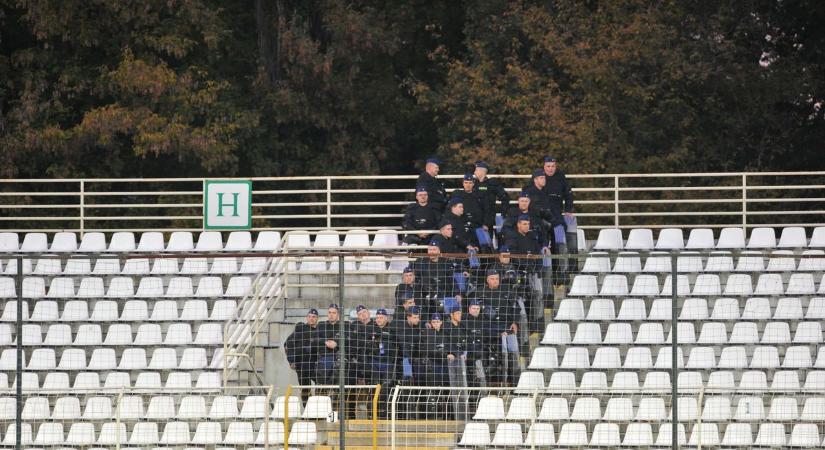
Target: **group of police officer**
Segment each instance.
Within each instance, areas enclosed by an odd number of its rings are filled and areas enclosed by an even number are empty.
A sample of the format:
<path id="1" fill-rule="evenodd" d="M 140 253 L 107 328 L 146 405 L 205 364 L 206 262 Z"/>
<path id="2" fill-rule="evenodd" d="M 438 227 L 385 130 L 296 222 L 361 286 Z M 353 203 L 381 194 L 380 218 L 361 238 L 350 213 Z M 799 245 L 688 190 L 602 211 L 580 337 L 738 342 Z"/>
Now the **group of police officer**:
<path id="1" fill-rule="evenodd" d="M 503 186 L 487 176 L 489 166 L 483 162 L 474 163 L 474 172 L 465 174 L 461 186 L 449 196 L 438 178 L 440 160 L 430 158 L 418 180 L 415 194 L 416 200 L 406 211 L 402 227 L 411 232 L 404 237 L 404 244 L 427 245 L 427 254 L 416 259 L 403 271 L 402 282 L 396 287 L 394 312 L 391 318 L 385 308 L 378 309 L 373 316 L 363 304 L 355 307 L 356 319 L 343 325 L 346 342 L 342 342 L 341 315 L 337 304 L 329 305 L 326 321 L 320 322 L 316 308 L 309 310 L 305 323 L 298 324 L 285 343 L 287 358 L 302 384 L 337 384 L 341 361 L 346 361 L 346 384 L 381 384 L 385 395 L 398 383 L 416 386 L 447 387 L 486 386 L 490 384 L 509 385 L 516 381 L 524 362 L 519 356 L 530 332 L 541 331 L 546 297 L 550 294 L 547 280 L 553 276 L 544 267 L 541 254 L 565 253 L 566 234 L 553 231 L 566 225 L 573 212 L 572 191 L 563 172 L 557 169 L 555 158 L 545 157 L 542 168 L 535 171 L 513 206 Z M 454 414 L 460 418 L 468 399 L 465 393 L 449 392 Z M 495 234 L 497 201 L 504 220 L 499 233 Z M 498 254 L 492 261 L 473 258 L 478 252 Z M 387 404 L 380 402 L 383 412 Z"/>

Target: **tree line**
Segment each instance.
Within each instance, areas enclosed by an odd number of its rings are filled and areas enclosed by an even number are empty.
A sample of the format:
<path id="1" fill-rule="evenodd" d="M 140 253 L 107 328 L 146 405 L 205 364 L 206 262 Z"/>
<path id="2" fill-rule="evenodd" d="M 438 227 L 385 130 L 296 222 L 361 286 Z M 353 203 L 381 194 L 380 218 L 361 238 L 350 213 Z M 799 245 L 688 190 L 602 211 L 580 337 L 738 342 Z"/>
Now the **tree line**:
<path id="1" fill-rule="evenodd" d="M 312 174 L 413 173 L 427 155 L 436 154 L 446 162 L 446 172 L 462 172 L 474 160 L 485 159 L 495 171 L 529 173 L 545 153 L 557 156 L 570 173 L 805 170 L 823 169 L 825 68 L 825 3 L 816 0 L 728 1 L 559 0 L 547 1 L 467 0 L 253 0 L 235 3 L 215 0 L 146 0 L 138 2 L 90 0 L 0 0 L 0 177 L 102 177 L 285 176 Z"/>

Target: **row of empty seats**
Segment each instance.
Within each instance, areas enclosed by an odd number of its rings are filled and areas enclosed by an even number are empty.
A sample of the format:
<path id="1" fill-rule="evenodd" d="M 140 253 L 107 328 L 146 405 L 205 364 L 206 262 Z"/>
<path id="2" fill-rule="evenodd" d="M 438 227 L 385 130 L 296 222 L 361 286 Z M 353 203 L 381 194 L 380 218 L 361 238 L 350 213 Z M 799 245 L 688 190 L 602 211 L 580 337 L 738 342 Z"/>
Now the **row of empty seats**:
<path id="1" fill-rule="evenodd" d="M 200 345 L 207 346 L 223 344 L 223 323 L 206 323 L 199 325 L 193 339 L 192 327 L 187 323 L 172 323 L 163 332 L 160 324 L 140 324 L 133 337 L 132 328 L 129 324 L 113 324 L 108 327 L 105 340 L 100 325 L 94 324 L 81 324 L 74 336 L 70 325 L 64 324 L 56 324 L 48 326 L 44 338 L 42 327 L 37 324 L 22 324 L 22 346 L 29 346 L 144 346 L 173 346 Z M 0 346 L 16 345 L 16 337 L 12 332 L 12 327 L 7 324 L 0 324 Z"/>
<path id="2" fill-rule="evenodd" d="M 116 277 L 108 280 L 108 290 L 105 286 L 104 279 L 99 277 L 85 277 L 80 280 L 76 290 L 74 278 L 60 277 L 51 279 L 47 293 L 45 278 L 27 277 L 22 280 L 22 298 L 175 298 L 197 298 L 242 297 L 252 288 L 252 278 L 247 276 L 235 276 L 230 279 L 224 291 L 222 277 L 201 277 L 194 283 L 191 277 L 175 277 L 170 279 L 164 289 L 164 280 L 159 277 L 141 277 L 136 292 L 132 277 Z M 0 276 L 0 298 L 13 298 L 17 296 L 14 278 Z"/>
<path id="3" fill-rule="evenodd" d="M 663 423 L 658 426 L 658 435 L 654 442 L 653 426 L 648 423 L 634 423 L 627 425 L 623 434 L 618 424 L 604 423 L 595 424 L 589 433 L 586 423 L 571 423 L 561 424 L 557 438 L 553 424 L 545 423 L 536 423 L 531 425 L 526 435 L 523 435 L 521 425 L 517 423 L 501 423 L 496 426 L 495 434 L 492 438 L 488 423 L 472 422 L 466 424 L 459 445 L 469 447 L 483 447 L 540 446 L 544 448 L 555 446 L 579 447 L 583 446 L 606 447 L 645 447 L 649 446 L 670 447 L 672 443 L 672 423 Z M 817 424 L 794 424 L 788 437 L 784 424 L 762 424 L 758 426 L 749 424 L 728 424 L 720 439 L 719 424 L 694 424 L 689 440 L 686 436 L 684 424 L 678 424 L 677 438 L 679 445 L 698 446 L 748 447 L 752 446 L 781 447 L 786 446 L 793 447 L 814 448 L 825 444 L 821 438 Z M 754 438 L 753 429 L 758 430 Z"/>
<path id="4" fill-rule="evenodd" d="M 133 383 L 129 372 L 110 372 L 105 374 L 101 383 L 101 372 L 78 372 L 72 373 L 51 371 L 43 374 L 41 383 L 41 374 L 34 372 L 23 372 L 21 389 L 26 392 L 37 391 L 41 389 L 51 392 L 66 391 L 70 390 L 74 393 L 93 392 L 100 390 L 118 390 L 122 388 L 127 389 L 157 391 L 161 389 L 174 390 L 188 390 L 194 388 L 200 390 L 215 390 L 221 388 L 222 384 L 221 373 L 213 371 L 200 372 L 195 379 L 191 372 L 169 372 L 163 383 L 161 373 L 143 371 L 137 374 Z M 7 373 L 0 373 L 0 390 L 15 390 L 17 381 L 13 379 L 10 386 Z"/>
<path id="5" fill-rule="evenodd" d="M 120 370 L 198 370 L 210 367 L 214 369 L 223 367 L 223 349 L 219 348 L 213 353 L 211 365 L 207 360 L 207 350 L 202 347 L 188 347 L 183 349 L 179 358 L 177 348 L 160 347 L 150 351 L 152 357 L 147 357 L 147 349 L 143 348 L 130 347 L 123 350 L 118 362 L 117 351 L 113 348 L 95 348 L 87 359 L 87 350 L 82 348 L 68 348 L 61 351 L 58 359 L 57 352 L 51 348 L 35 348 L 28 359 L 24 350 L 24 369 L 30 371 L 79 371 L 90 370 L 97 371 Z M 0 355 L 0 371 L 15 371 L 17 366 L 16 348 L 5 348 Z"/>
<path id="6" fill-rule="evenodd" d="M 266 417 L 277 418 L 284 418 L 284 400 L 281 396 L 274 406 L 270 404 L 267 413 L 266 396 L 260 395 L 252 395 L 240 398 L 232 395 L 221 395 L 210 397 L 194 394 L 175 397 L 167 395 L 144 396 L 126 394 L 119 397 L 95 396 L 86 397 L 68 396 L 57 397 L 51 405 L 51 398 L 35 396 L 26 398 L 21 414 L 23 420 L 28 421 L 53 420 L 103 420 L 112 418 L 116 409 L 121 420 L 200 420 L 222 420 L 232 418 L 261 419 Z M 310 396 L 305 406 L 294 396 L 290 402 L 290 418 L 327 419 L 333 412 L 331 399 L 327 396 Z M 0 397 L 0 420 L 15 420 L 16 399 L 12 397 Z"/>
<path id="7" fill-rule="evenodd" d="M 139 422 L 127 427 L 126 423 L 108 422 L 100 424 L 84 422 L 76 422 L 66 426 L 59 422 L 49 422 L 38 425 L 36 434 L 33 433 L 32 424 L 24 423 L 21 427 L 22 445 L 60 446 L 67 445 L 71 446 L 116 445 L 145 446 L 158 445 L 179 446 L 191 444 L 198 445 L 220 445 L 283 444 L 285 437 L 283 422 L 270 421 L 261 424 L 256 434 L 252 422 L 230 422 L 225 426 L 220 422 L 198 422 L 192 433 L 189 422 L 171 421 L 166 423 L 146 422 Z M 292 424 L 288 440 L 289 445 L 311 445 L 317 442 L 317 428 L 314 422 L 301 421 Z M 7 429 L 2 441 L 2 446 L 15 446 L 16 427 L 12 423 Z"/>
<path id="8" fill-rule="evenodd" d="M 35 259 L 27 258 L 23 260 L 23 275 L 69 276 L 98 275 L 102 276 L 125 275 L 222 275 L 239 273 L 244 274 L 256 274 L 266 269 L 267 257 L 251 257 L 185 258 L 181 259 L 164 257 L 155 259 L 143 258 L 132 258 L 121 260 L 113 258 L 98 258 L 94 260 L 87 257 L 74 257 L 64 260 L 46 257 Z M 4 262 L 0 260 L 0 273 L 7 275 L 18 275 L 16 259 Z"/>
<path id="9" fill-rule="evenodd" d="M 506 413 L 503 399 L 493 396 L 480 398 L 473 420 L 502 421 L 528 421 L 532 420 L 551 421 L 563 421 L 660 422 L 673 417 L 664 399 L 658 396 L 626 397 L 612 397 L 606 400 L 587 396 L 568 399 L 564 397 L 547 397 L 542 400 L 540 412 L 536 414 L 536 405 L 532 397 L 517 397 L 512 399 Z M 677 412 L 679 422 L 700 420 L 708 422 L 745 421 L 797 421 L 820 422 L 825 421 L 825 397 L 806 397 L 801 405 L 795 396 L 778 396 L 764 400 L 761 396 L 746 395 L 736 398 L 725 395 L 709 395 L 704 397 L 703 404 L 699 405 L 696 397 L 679 397 Z"/>
<path id="10" fill-rule="evenodd" d="M 63 303 L 47 300 L 35 301 L 30 315 L 29 302 L 22 301 L 22 320 L 32 322 L 102 322 L 183 321 L 224 321 L 234 317 L 238 301 L 224 299 L 211 302 L 203 300 L 186 300 L 179 311 L 178 302 L 174 300 L 163 300 L 152 302 L 141 300 L 129 300 L 122 302 L 111 300 L 99 300 L 92 303 L 85 300 L 70 300 Z M 17 320 L 17 300 L 8 300 L 3 307 L 0 322 L 13 322 Z M 153 306 L 150 312 L 149 303 Z"/>
<path id="11" fill-rule="evenodd" d="M 755 288 L 751 276 L 746 274 L 735 274 L 727 276 L 723 289 L 720 277 L 715 274 L 702 274 L 697 276 L 691 285 L 690 278 L 686 275 L 678 275 L 677 280 L 677 295 L 683 296 L 688 295 L 762 296 L 793 295 L 825 295 L 825 275 L 821 275 L 818 291 L 811 273 L 795 273 L 790 275 L 786 286 L 780 274 L 763 274 L 758 277 Z M 569 296 L 667 296 L 672 295 L 672 279 L 668 274 L 661 287 L 657 275 L 636 275 L 633 279 L 632 288 L 629 288 L 628 276 L 612 274 L 604 276 L 599 289 L 598 277 L 594 275 L 579 275 L 575 277 L 569 291 Z"/>
<path id="12" fill-rule="evenodd" d="M 524 371 L 519 380 L 519 393 L 547 392 L 556 393 L 603 393 L 608 392 L 613 394 L 632 393 L 670 393 L 672 388 L 670 372 L 663 371 L 647 371 L 641 384 L 639 371 L 619 371 L 612 375 L 612 381 L 608 387 L 608 374 L 600 371 L 586 371 L 578 379 L 575 373 L 571 372 L 554 371 L 545 387 L 543 372 Z M 708 372 L 706 378 L 701 371 L 682 371 L 678 374 L 677 385 L 680 392 L 719 391 L 717 392 L 779 393 L 804 391 L 821 392 L 825 387 L 825 370 L 811 370 L 805 375 L 804 384 L 800 381 L 800 373 L 795 370 L 780 370 L 773 372 L 769 383 L 769 373 L 761 370 L 731 371 L 723 370 Z"/>
<path id="13" fill-rule="evenodd" d="M 778 242 L 773 228 L 759 227 L 752 229 L 748 240 L 743 227 L 722 228 L 716 240 L 713 230 L 705 228 L 692 229 L 685 243 L 683 230 L 674 228 L 663 229 L 659 232 L 658 239 L 654 242 L 652 229 L 631 229 L 625 242 L 620 229 L 601 229 L 593 248 L 595 250 L 636 250 L 641 251 L 662 250 L 745 249 L 798 248 L 810 247 L 815 248 L 825 247 L 825 227 L 814 228 L 809 242 L 804 227 L 783 227 Z"/>
<path id="14" fill-rule="evenodd" d="M 767 256 L 759 252 L 744 252 L 735 258 L 729 252 L 713 252 L 706 258 L 695 254 L 683 253 L 678 256 L 676 262 L 676 270 L 680 273 L 695 273 L 708 272 L 712 273 L 743 272 L 820 272 L 825 270 L 825 250 L 805 250 L 799 257 L 789 250 L 778 250 Z M 582 273 L 669 273 L 673 270 L 671 256 L 654 253 L 644 257 L 636 253 L 621 252 L 614 258 L 605 253 L 594 252 L 589 254 L 582 267 Z"/>
<path id="15" fill-rule="evenodd" d="M 684 368 L 709 370 L 717 368 L 730 369 L 743 369 L 747 368 L 758 369 L 807 369 L 812 367 L 825 369 L 825 347 L 820 347 L 815 362 L 812 356 L 810 347 L 806 345 L 788 347 L 784 349 L 784 357 L 780 358 L 779 348 L 772 346 L 756 346 L 750 355 L 746 346 L 724 346 L 719 351 L 710 345 L 690 348 L 686 363 L 681 346 L 677 353 L 677 365 Z M 598 347 L 591 358 L 589 349 L 585 347 L 567 347 L 559 363 L 556 347 L 539 347 L 534 351 L 529 367 L 536 369 L 587 369 L 591 368 L 602 369 L 634 369 L 638 370 L 667 369 L 672 367 L 672 352 L 670 346 L 660 347 L 654 364 L 653 353 L 650 347 L 631 347 L 623 351 L 616 347 Z"/>
<path id="16" fill-rule="evenodd" d="M 773 308 L 771 299 L 762 297 L 754 297 L 743 299 L 723 297 L 709 300 L 702 298 L 684 298 L 677 312 L 677 319 L 682 321 L 715 320 L 825 320 L 825 297 L 814 297 L 809 299 L 806 307 L 803 299 L 793 297 L 776 299 Z M 577 298 L 567 298 L 561 300 L 556 311 L 555 321 L 610 321 L 614 320 L 631 321 L 670 321 L 672 317 L 672 300 L 668 298 L 658 298 L 648 302 L 643 299 L 626 298 L 618 299 L 592 299 L 586 302 Z M 584 304 L 588 305 L 586 314 Z M 617 314 L 615 304 L 619 305 Z"/>
<path id="17" fill-rule="evenodd" d="M 231 232 L 224 244 L 221 232 L 207 231 L 199 234 L 196 242 L 191 232 L 172 232 L 167 243 L 162 232 L 143 232 L 136 244 L 135 234 L 131 232 L 114 232 L 107 246 L 105 234 L 98 232 L 88 232 L 83 234 L 79 244 L 76 234 L 71 232 L 55 232 L 50 245 L 46 233 L 33 232 L 26 233 L 21 243 L 17 233 L 0 233 L 0 253 L 22 252 L 27 253 L 61 253 L 84 252 L 88 253 L 111 252 L 119 253 L 132 252 L 178 252 L 261 251 L 270 252 L 280 249 L 281 233 L 274 231 L 260 231 L 253 245 L 251 233 L 246 231 Z"/>

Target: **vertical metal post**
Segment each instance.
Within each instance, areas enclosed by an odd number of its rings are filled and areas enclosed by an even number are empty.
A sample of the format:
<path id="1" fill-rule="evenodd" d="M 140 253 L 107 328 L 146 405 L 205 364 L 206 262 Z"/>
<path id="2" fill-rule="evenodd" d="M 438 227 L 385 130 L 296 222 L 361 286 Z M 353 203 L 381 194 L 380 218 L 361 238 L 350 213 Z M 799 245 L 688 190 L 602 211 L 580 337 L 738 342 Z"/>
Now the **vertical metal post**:
<path id="1" fill-rule="evenodd" d="M 678 348 L 678 322 L 677 324 L 678 314 L 677 302 L 678 288 L 677 253 L 673 250 L 671 253 L 671 277 L 672 281 L 671 292 L 672 305 L 671 318 L 672 327 L 671 331 L 672 339 L 672 373 L 671 377 L 672 393 L 672 450 L 678 449 Z"/>
<path id="2" fill-rule="evenodd" d="M 742 226 L 744 231 L 747 232 L 747 174 L 743 173 L 742 176 Z"/>
<path id="3" fill-rule="evenodd" d="M 332 196 L 331 189 L 331 178 L 327 176 L 326 181 L 326 227 L 331 229 L 331 219 L 332 199 L 331 194 Z"/>
<path id="4" fill-rule="evenodd" d="M 23 358 L 22 335 L 22 326 L 23 318 L 22 314 L 23 304 L 23 255 L 18 255 L 16 259 L 17 269 L 16 283 L 17 303 L 16 326 L 16 335 L 17 339 L 16 346 L 16 405 L 15 428 L 15 446 L 16 450 L 22 449 L 22 432 L 21 428 L 22 424 L 22 415 L 23 403 L 22 392 Z"/>
<path id="5" fill-rule="evenodd" d="M 85 231 L 85 180 L 81 180 L 80 183 L 80 226 L 80 235 L 82 239 Z"/>
<path id="6" fill-rule="evenodd" d="M 338 284 L 339 292 L 338 298 L 339 312 L 339 329 L 340 333 L 339 354 L 340 363 L 339 368 L 339 409 L 338 413 L 339 427 L 339 449 L 345 449 L 346 413 L 345 385 L 346 377 L 346 346 L 347 336 L 345 328 L 345 317 L 344 313 L 346 310 L 344 302 L 344 258 L 343 254 L 338 254 L 338 270 L 339 280 Z"/>
<path id="7" fill-rule="evenodd" d="M 617 229 L 620 225 L 619 212 L 619 177 L 617 174 L 614 178 L 614 225 Z"/>

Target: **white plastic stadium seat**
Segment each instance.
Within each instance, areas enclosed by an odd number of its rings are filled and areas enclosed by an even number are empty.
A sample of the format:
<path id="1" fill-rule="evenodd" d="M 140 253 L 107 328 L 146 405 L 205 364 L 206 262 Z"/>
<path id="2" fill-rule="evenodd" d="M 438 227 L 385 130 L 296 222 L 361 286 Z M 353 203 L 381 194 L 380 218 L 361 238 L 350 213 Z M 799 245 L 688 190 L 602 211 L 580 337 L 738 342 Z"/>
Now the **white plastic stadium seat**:
<path id="1" fill-rule="evenodd" d="M 659 233 L 655 248 L 657 250 L 676 250 L 683 249 L 685 244 L 684 241 L 683 231 L 681 229 L 671 228 L 666 229 L 662 229 Z"/>
<path id="2" fill-rule="evenodd" d="M 750 238 L 747 244 L 747 248 L 752 249 L 766 249 L 775 248 L 777 245 L 775 233 L 773 228 L 762 227 L 758 227 L 751 230 Z"/>
<path id="3" fill-rule="evenodd" d="M 745 248 L 745 234 L 743 228 L 723 228 L 720 232 L 716 247 L 718 249 L 740 249 Z"/>
<path id="4" fill-rule="evenodd" d="M 699 249 L 710 249 L 714 248 L 714 240 L 713 231 L 710 229 L 705 229 L 700 228 L 696 229 L 692 229 L 689 235 L 688 240 L 684 248 L 690 250 Z"/>
<path id="5" fill-rule="evenodd" d="M 647 251 L 654 248 L 653 234 L 651 229 L 631 229 L 628 235 L 627 241 L 624 246 L 624 250 L 638 250 Z"/>
<path id="6" fill-rule="evenodd" d="M 614 229 L 606 228 L 600 230 L 596 243 L 593 248 L 595 250 L 619 250 L 623 249 L 623 239 L 620 229 Z"/>

